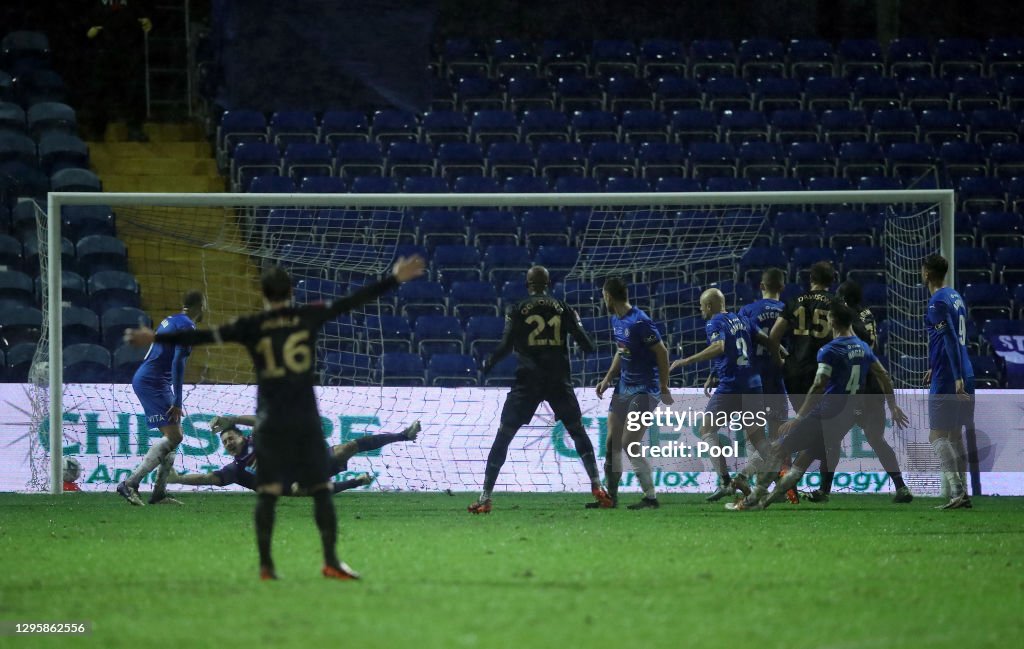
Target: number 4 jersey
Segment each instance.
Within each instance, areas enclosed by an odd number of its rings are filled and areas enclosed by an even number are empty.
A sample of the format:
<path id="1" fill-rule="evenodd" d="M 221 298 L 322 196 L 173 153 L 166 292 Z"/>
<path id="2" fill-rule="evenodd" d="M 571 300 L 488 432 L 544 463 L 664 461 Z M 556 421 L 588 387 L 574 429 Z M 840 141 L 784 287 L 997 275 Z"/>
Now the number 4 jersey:
<path id="1" fill-rule="evenodd" d="M 929 366 L 932 372 L 931 383 L 931 392 L 950 393 L 955 392 L 955 380 L 973 377 L 973 369 L 969 360 L 966 345 L 966 332 L 967 312 L 962 298 L 957 291 L 949 287 L 943 287 L 934 293 L 929 301 L 925 321 L 929 339 Z"/>

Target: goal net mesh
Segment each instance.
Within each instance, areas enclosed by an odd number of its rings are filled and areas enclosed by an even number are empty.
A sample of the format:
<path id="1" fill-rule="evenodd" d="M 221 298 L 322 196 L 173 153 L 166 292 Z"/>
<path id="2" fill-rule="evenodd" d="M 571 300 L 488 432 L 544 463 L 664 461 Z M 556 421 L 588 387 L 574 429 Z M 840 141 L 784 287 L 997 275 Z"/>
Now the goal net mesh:
<path id="1" fill-rule="evenodd" d="M 340 196 L 336 205 L 175 207 L 115 205 L 117 236 L 127 245 L 127 267 L 138 281 L 137 305 L 153 324 L 180 310 L 183 293 L 199 288 L 209 302 L 203 326 L 216 325 L 262 308 L 258 278 L 262 269 L 276 263 L 290 270 L 298 303 L 333 298 L 380 277 L 398 256 L 420 251 L 436 261 L 440 247 L 461 246 L 466 263 L 432 264 L 428 280 L 443 286 L 443 297 L 390 295 L 327 324 L 318 340 L 319 400 L 326 442 L 336 445 L 370 433 L 397 432 L 416 419 L 425 423 L 419 442 L 394 444 L 349 462 L 350 473 L 369 471 L 377 478 L 371 489 L 477 490 L 515 360 L 508 361 L 489 376 L 437 374 L 430 360 L 438 354 L 462 353 L 477 363 L 496 345 L 500 332 L 474 334 L 472 318 L 499 319 L 503 309 L 525 293 L 525 273 L 530 263 L 543 263 L 552 272 L 554 293 L 577 309 L 599 349 L 588 357 L 573 348 L 572 364 L 588 431 L 598 448 L 605 442 L 607 402 L 597 401 L 591 389 L 607 368 L 616 349 L 599 287 L 608 276 L 623 276 L 630 284 L 630 299 L 656 320 L 673 357 L 692 354 L 707 345 L 697 299 L 704 288 L 719 287 L 734 311 L 758 297 L 755 268 L 741 262 L 750 248 L 778 244 L 771 230 L 779 206 L 759 205 L 706 206 L 692 204 L 605 206 L 540 206 L 567 224 L 561 232 L 529 226 L 528 205 L 507 204 L 497 195 L 490 204 L 441 210 L 401 200 L 389 207 L 349 207 Z M 132 372 L 144 353 L 111 344 L 111 383 L 79 383 L 64 379 L 64 451 L 79 460 L 92 488 L 114 489 L 160 434 L 149 430 L 130 384 Z M 213 415 L 250 413 L 255 408 L 251 360 L 239 346 L 196 346 L 185 373 L 185 440 L 179 450 L 178 471 L 209 471 L 230 461 L 208 424 Z M 886 209 L 877 241 L 886 249 L 889 319 L 898 313 L 908 324 L 906 333 L 890 330 L 887 357 L 899 385 L 914 385 L 923 341 L 917 323 L 922 306 L 913 277 L 923 250 L 938 250 L 938 222 L 934 205 L 910 211 L 903 206 Z M 567 435 L 543 403 L 533 421 L 518 433 L 499 483 L 499 489 L 574 491 L 589 487 Z M 35 430 L 47 430 L 47 334 L 44 329 L 34 364 L 31 418 Z M 49 444 L 39 435 L 30 451 L 31 491 L 46 488 Z M 484 305 L 452 296 L 455 282 L 490 284 L 497 298 Z M 673 388 L 700 388 L 710 369 L 706 363 L 672 375 Z M 477 227 L 479 211 L 500 212 L 513 225 L 504 229 Z M 455 214 L 459 229 L 427 225 L 427 211 Z M 426 330 L 417 326 L 423 316 L 447 317 L 449 330 Z M 104 306 L 133 303 L 130 286 L 120 296 Z M 46 241 L 46 215 L 39 213 L 39 241 Z M 117 259 L 98 259 L 92 268 L 117 267 Z M 47 256 L 40 253 L 44 297 Z M 832 207 L 802 206 L 811 216 Z M 790 260 L 782 255 L 773 265 L 789 270 Z M 896 440 L 901 461 L 908 451 Z"/>

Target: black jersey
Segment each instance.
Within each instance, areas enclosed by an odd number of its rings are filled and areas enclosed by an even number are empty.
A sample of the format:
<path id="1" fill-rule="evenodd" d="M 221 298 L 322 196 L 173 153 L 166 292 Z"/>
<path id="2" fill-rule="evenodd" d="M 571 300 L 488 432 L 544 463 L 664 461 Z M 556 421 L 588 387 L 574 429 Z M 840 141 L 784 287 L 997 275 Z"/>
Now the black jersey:
<path id="1" fill-rule="evenodd" d="M 196 330 L 156 335 L 157 342 L 184 344 L 207 344 L 215 342 L 235 342 L 245 346 L 253 361 L 258 389 L 257 412 L 261 420 L 268 419 L 278 422 L 303 421 L 318 417 L 314 388 L 316 384 L 316 340 L 322 325 L 344 313 L 372 301 L 397 286 L 397 281 L 391 277 L 380 282 L 366 286 L 350 295 L 330 302 L 290 306 L 241 317 L 225 325 L 205 330 Z"/>
<path id="2" fill-rule="evenodd" d="M 853 331 L 856 336 L 865 342 L 876 352 L 877 334 L 877 326 L 874 314 L 867 308 L 861 308 L 857 314 L 857 318 L 853 324 Z M 873 374 L 868 374 L 866 385 L 864 392 L 870 394 L 882 394 L 881 386 Z"/>
<path id="3" fill-rule="evenodd" d="M 562 301 L 546 294 L 534 294 L 506 309 L 504 337 L 490 360 L 492 366 L 512 350 L 517 353 L 519 364 L 516 377 L 519 382 L 560 383 L 571 381 L 571 376 L 567 338 L 571 335 L 586 353 L 593 352 L 595 348 L 584 330 L 577 313 Z"/>
<path id="4" fill-rule="evenodd" d="M 813 377 L 816 372 L 818 351 L 833 338 L 831 328 L 828 322 L 828 315 L 833 298 L 831 294 L 823 290 L 806 292 L 788 303 L 780 316 L 789 323 L 787 348 L 789 355 L 786 359 L 784 375 L 788 380 L 808 376 Z"/>

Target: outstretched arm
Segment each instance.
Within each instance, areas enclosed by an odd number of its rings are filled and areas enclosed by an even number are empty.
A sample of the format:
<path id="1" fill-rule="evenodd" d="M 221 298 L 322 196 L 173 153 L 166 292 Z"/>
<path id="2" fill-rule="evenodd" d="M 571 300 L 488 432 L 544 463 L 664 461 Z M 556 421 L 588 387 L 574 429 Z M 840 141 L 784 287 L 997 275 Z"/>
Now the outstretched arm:
<path id="1" fill-rule="evenodd" d="M 896 402 L 893 383 L 890 376 L 881 363 L 876 359 L 872 364 L 870 368 L 871 373 L 877 380 L 885 397 L 894 421 L 899 428 L 903 428 L 909 423 L 909 419 Z"/>
<path id="2" fill-rule="evenodd" d="M 672 363 L 671 370 L 708 360 L 715 358 L 723 354 L 725 349 L 725 344 L 723 340 L 717 340 L 709 345 L 703 350 L 689 357 L 677 360 Z"/>
<path id="3" fill-rule="evenodd" d="M 590 354 L 596 352 L 596 347 L 583 327 L 580 318 L 575 310 L 569 309 L 569 314 L 570 328 L 569 332 L 584 353 Z"/>
<path id="4" fill-rule="evenodd" d="M 182 474 L 171 471 L 167 478 L 168 483 L 180 484 L 194 486 L 224 486 L 221 478 L 214 472 L 199 474 Z"/>
<path id="5" fill-rule="evenodd" d="M 331 301 L 328 305 L 326 311 L 326 319 L 329 320 L 375 300 L 392 290 L 400 284 L 416 278 L 423 274 L 425 267 L 425 262 L 420 256 L 414 256 L 407 258 L 400 258 L 396 261 L 391 274 L 378 282 L 364 286 L 347 296 Z"/>

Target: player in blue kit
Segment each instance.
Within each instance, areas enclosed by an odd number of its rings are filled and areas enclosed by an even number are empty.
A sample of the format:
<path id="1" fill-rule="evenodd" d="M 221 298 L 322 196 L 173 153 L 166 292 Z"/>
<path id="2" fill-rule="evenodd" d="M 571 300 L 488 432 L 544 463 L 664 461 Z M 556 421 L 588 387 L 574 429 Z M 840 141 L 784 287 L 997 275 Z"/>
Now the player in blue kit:
<path id="1" fill-rule="evenodd" d="M 761 378 L 764 404 L 768 415 L 768 433 L 769 439 L 775 440 L 779 426 L 788 418 L 788 399 L 782 371 L 771 359 L 767 344 L 755 343 L 755 351 L 750 360 L 753 368 Z M 773 268 L 763 272 L 760 284 L 762 298 L 740 309 L 738 315 L 745 318 L 762 331 L 770 332 L 776 320 L 782 315 L 786 304 L 779 299 L 785 283 L 785 275 L 781 269 Z"/>
<path id="2" fill-rule="evenodd" d="M 796 417 L 782 425 L 779 432 L 782 437 L 772 448 L 773 462 L 781 462 L 782 458 L 799 453 L 790 470 L 778 482 L 774 491 L 766 495 L 767 486 L 774 477 L 775 466 L 769 468 L 748 498 L 740 503 L 730 503 L 725 506 L 730 510 L 761 509 L 786 497 L 785 493 L 796 485 L 812 462 L 818 458 L 823 466 L 833 470 L 837 459 L 827 449 L 836 448 L 855 422 L 859 405 L 858 394 L 864 389 L 869 375 L 877 379 L 888 404 L 894 423 L 901 428 L 907 426 L 908 418 L 896 403 L 890 377 L 867 343 L 855 336 L 852 329 L 856 314 L 840 300 L 833 300 L 828 313 L 828 323 L 834 338 L 820 348 L 817 354 L 818 367 L 811 387 L 802 402 Z"/>
<path id="3" fill-rule="evenodd" d="M 181 423 L 183 400 L 182 388 L 186 364 L 191 351 L 190 346 L 161 343 L 152 343 L 131 384 L 145 412 L 148 429 L 158 428 L 164 437 L 152 445 L 128 479 L 118 484 L 117 491 L 130 505 L 143 506 L 137 490 L 143 477 L 159 466 L 150 504 L 181 504 L 179 500 L 166 496 L 166 479 L 173 466 L 176 450 L 183 438 Z M 190 291 L 184 294 L 182 312 L 168 316 L 158 325 L 157 332 L 165 334 L 182 331 L 195 331 L 197 322 L 202 320 L 205 304 L 203 294 L 198 291 Z"/>
<path id="4" fill-rule="evenodd" d="M 674 403 L 668 385 L 669 368 L 668 353 L 657 326 L 645 312 L 630 304 L 628 297 L 628 285 L 620 278 L 610 278 L 603 284 L 603 301 L 610 312 L 613 334 L 618 350 L 606 375 L 596 386 L 596 394 L 600 399 L 608 388 L 614 386 L 608 417 L 608 432 L 605 471 L 607 491 L 613 502 L 617 504 L 617 494 L 622 471 L 622 451 L 629 443 L 641 441 L 647 428 L 640 426 L 634 431 L 627 430 L 625 424 L 630 412 L 650 412 L 657 406 L 659 400 L 667 405 Z M 651 468 L 645 457 L 629 457 L 644 494 L 642 500 L 629 506 L 629 509 L 658 508 Z M 599 507 L 601 503 L 587 503 L 588 508 Z"/>
<path id="5" fill-rule="evenodd" d="M 693 355 L 673 362 L 671 370 L 707 360 L 711 361 L 713 374 L 717 377 L 718 385 L 704 410 L 709 413 L 725 413 L 730 427 L 745 428 L 747 437 L 763 457 L 769 453 L 763 427 L 758 428 L 753 416 L 746 416 L 750 423 L 744 423 L 745 413 L 756 414 L 764 409 L 761 376 L 755 371 L 750 359 L 755 339 L 767 344 L 767 336 L 748 320 L 726 310 L 724 294 L 715 287 L 703 292 L 700 298 L 700 311 L 706 321 L 707 348 Z M 706 500 L 714 502 L 739 490 L 749 493 L 749 488 L 742 477 L 734 481 L 730 476 L 724 457 L 713 458 L 720 478 L 719 488 Z M 716 415 L 704 418 L 700 431 L 701 439 L 711 446 L 720 446 L 719 435 L 722 419 Z"/>
<path id="6" fill-rule="evenodd" d="M 922 263 L 921 276 L 930 294 L 925 320 L 929 343 L 929 368 L 924 380 L 929 383 L 929 412 L 930 442 L 940 461 L 944 482 L 949 482 L 950 500 L 941 509 L 971 508 L 972 504 L 965 486 L 966 458 L 961 429 L 973 422 L 974 408 L 974 377 L 966 346 L 967 311 L 962 297 L 953 288 L 946 286 L 948 263 L 941 255 L 930 255 Z"/>

